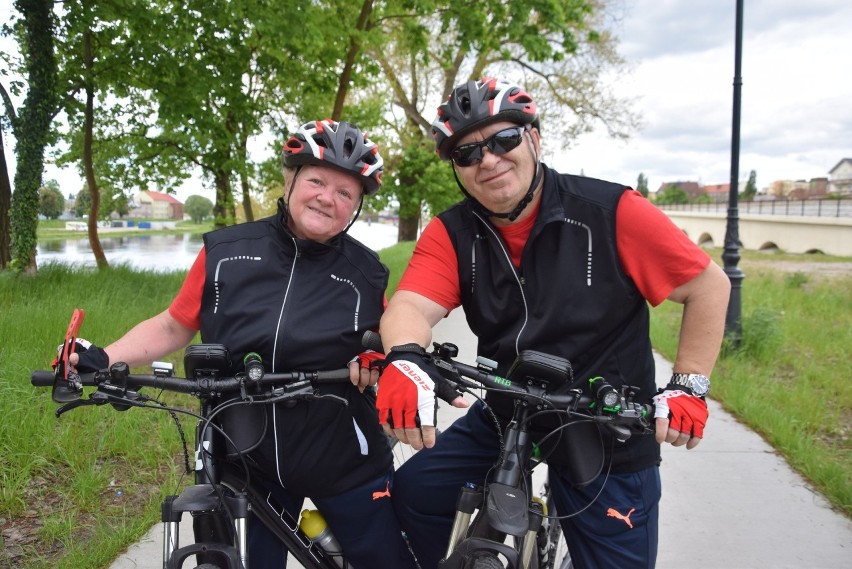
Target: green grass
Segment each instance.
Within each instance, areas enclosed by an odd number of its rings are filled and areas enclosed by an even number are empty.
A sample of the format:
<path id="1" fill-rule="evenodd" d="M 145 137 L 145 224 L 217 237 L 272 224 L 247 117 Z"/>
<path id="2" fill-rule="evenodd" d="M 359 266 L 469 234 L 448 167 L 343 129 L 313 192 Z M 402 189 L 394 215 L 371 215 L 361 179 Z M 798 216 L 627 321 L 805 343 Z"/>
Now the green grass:
<path id="1" fill-rule="evenodd" d="M 840 510 L 848 516 L 852 515 L 852 446 L 849 441 L 852 428 L 852 374 L 848 354 L 852 339 L 852 273 L 842 276 L 822 277 L 807 272 L 807 264 L 815 258 L 785 256 L 788 261 L 803 263 L 801 271 L 778 271 L 765 264 L 759 255 L 748 255 L 740 265 L 746 274 L 742 290 L 742 341 L 738 347 L 727 346 L 714 371 L 711 396 L 751 428 L 759 433 Z M 678 305 L 665 303 L 652 311 L 652 339 L 656 348 L 669 359 L 674 359 L 680 310 Z"/>
<path id="2" fill-rule="evenodd" d="M 34 543 L 24 546 L 14 560 L 9 559 L 10 549 L 0 546 L 0 566 L 26 567 L 102 567 L 158 520 L 160 495 L 176 490 L 178 471 L 174 462 L 181 449 L 175 427 L 167 414 L 133 409 L 120 414 L 107 407 L 86 407 L 56 418 L 48 389 L 32 388 L 28 379 L 32 370 L 49 369 L 74 307 L 87 310 L 81 336 L 104 346 L 137 322 L 164 310 L 178 289 L 184 275 L 137 272 L 121 267 L 100 272 L 68 269 L 58 265 L 42 266 L 35 278 L 0 272 L 0 304 L 3 308 L 0 333 L 0 415 L 0 518 L 18 520 L 32 528 L 34 519 L 42 519 Z M 191 437 L 192 421 L 184 421 L 184 428 Z M 180 353 L 171 359 L 179 364 Z"/>
<path id="3" fill-rule="evenodd" d="M 158 519 L 161 496 L 175 491 L 180 485 L 180 445 L 176 429 L 167 414 L 137 409 L 119 413 L 108 407 L 87 407 L 56 418 L 48 389 L 35 389 L 28 383 L 31 371 L 48 368 L 75 306 L 87 310 L 81 336 L 106 346 L 136 323 L 165 309 L 179 289 L 184 273 L 158 274 L 119 267 L 99 272 L 51 265 L 41 267 L 34 278 L 0 272 L 0 389 L 4 395 L 0 401 L 0 519 L 29 521 L 37 530 L 12 563 L 0 541 L 0 567 L 103 568 L 127 546 L 140 538 Z M 824 278 L 802 272 L 779 272 L 770 268 L 773 260 L 797 263 L 850 261 L 838 258 L 744 253 L 743 314 L 744 338 L 739 350 L 727 350 L 713 373 L 713 397 L 764 437 L 841 511 L 852 516 L 852 452 L 849 441 L 852 418 L 852 380 L 847 353 L 852 341 L 852 276 Z M 652 311 L 652 337 L 656 348 L 671 359 L 674 355 L 680 307 L 669 302 Z M 408 241 L 379 252 L 391 271 L 389 296 L 393 293 L 414 246 Z M 192 400 L 169 397 L 168 401 L 194 410 Z M 192 437 L 192 420 L 182 420 L 187 436 Z M 179 352 L 170 359 L 179 365 L 183 356 Z M 40 517 L 40 527 L 31 522 Z"/>
<path id="4" fill-rule="evenodd" d="M 387 293 L 389 299 L 396 290 L 399 281 L 411 255 L 415 244 L 415 241 L 407 241 L 379 251 L 379 254 L 382 261 L 389 269 L 390 275 Z"/>

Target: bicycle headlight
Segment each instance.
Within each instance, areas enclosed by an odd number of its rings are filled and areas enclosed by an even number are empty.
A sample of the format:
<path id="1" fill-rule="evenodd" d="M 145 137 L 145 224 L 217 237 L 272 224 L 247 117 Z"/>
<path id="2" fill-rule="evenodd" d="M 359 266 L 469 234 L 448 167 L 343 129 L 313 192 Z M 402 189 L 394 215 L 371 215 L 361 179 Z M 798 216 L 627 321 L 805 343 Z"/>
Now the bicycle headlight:
<path id="1" fill-rule="evenodd" d="M 245 372 L 248 378 L 253 381 L 259 381 L 264 377 L 265 372 L 261 357 L 257 353 L 251 352 L 244 357 Z"/>

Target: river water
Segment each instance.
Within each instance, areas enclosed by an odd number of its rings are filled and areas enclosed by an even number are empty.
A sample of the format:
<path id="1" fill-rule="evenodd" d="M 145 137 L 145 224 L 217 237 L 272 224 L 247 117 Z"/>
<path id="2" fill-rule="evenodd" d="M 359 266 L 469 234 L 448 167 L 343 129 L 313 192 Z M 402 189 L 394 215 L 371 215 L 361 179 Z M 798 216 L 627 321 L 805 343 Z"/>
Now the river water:
<path id="1" fill-rule="evenodd" d="M 135 269 L 162 272 L 181 270 L 188 270 L 203 245 L 202 236 L 198 234 L 145 235 L 143 230 L 139 230 L 139 234 L 119 237 L 110 237 L 108 232 L 100 233 L 100 240 L 108 261 L 112 266 L 125 264 Z M 37 248 L 37 262 L 39 266 L 52 262 L 77 266 L 95 267 L 95 260 L 87 237 L 82 237 L 39 242 Z M 394 245 L 397 241 L 397 226 L 390 224 L 358 221 L 348 230 L 351 235 L 372 249 L 378 250 Z"/>

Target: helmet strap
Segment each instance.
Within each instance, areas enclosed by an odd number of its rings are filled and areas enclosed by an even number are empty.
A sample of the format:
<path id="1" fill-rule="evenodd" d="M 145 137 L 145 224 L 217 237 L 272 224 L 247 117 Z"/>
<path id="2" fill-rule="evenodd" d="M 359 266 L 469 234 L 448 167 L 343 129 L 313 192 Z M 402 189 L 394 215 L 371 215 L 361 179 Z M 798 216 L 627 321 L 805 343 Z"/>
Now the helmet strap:
<path id="1" fill-rule="evenodd" d="M 357 209 L 349 224 L 345 227 L 341 233 L 347 233 L 352 226 L 358 218 L 360 214 L 363 207 L 364 201 L 365 192 L 362 192 L 361 198 Z"/>

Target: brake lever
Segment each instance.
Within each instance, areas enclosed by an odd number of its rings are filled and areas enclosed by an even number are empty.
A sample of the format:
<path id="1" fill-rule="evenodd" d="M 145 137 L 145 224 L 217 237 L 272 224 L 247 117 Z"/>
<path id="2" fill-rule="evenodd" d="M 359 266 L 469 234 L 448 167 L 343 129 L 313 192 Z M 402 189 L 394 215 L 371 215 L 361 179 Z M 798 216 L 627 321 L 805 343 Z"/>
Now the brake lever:
<path id="1" fill-rule="evenodd" d="M 108 401 L 97 398 L 93 395 L 86 399 L 77 399 L 62 405 L 56 409 L 55 414 L 57 418 L 66 412 L 74 409 L 78 407 L 94 405 L 103 405 Z"/>
<path id="2" fill-rule="evenodd" d="M 336 395 L 330 394 L 324 394 L 320 395 L 305 396 L 307 400 L 316 400 L 331 399 L 335 401 L 333 402 L 339 403 L 347 407 L 349 403 L 346 399 Z"/>

